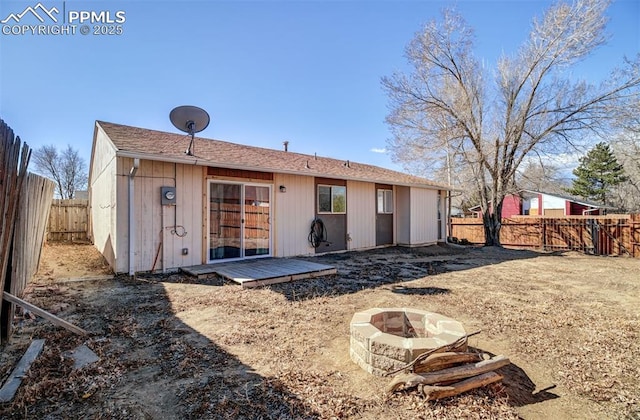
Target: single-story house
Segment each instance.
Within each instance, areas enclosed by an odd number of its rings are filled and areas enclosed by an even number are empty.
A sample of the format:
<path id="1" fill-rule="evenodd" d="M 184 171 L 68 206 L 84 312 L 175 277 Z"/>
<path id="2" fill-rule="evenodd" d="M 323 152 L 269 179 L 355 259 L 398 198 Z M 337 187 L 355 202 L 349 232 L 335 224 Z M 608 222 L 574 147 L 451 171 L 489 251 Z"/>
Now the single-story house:
<path id="1" fill-rule="evenodd" d="M 92 240 L 116 273 L 168 270 L 194 265 L 262 257 L 286 257 L 347 250 L 360 250 L 389 245 L 419 246 L 444 241 L 446 234 L 445 200 L 449 187 L 418 177 L 370 165 L 287 151 L 261 148 L 195 137 L 191 156 L 184 153 L 190 141 L 189 136 L 97 121 L 95 125 L 89 175 L 91 231 Z"/>
<path id="2" fill-rule="evenodd" d="M 520 192 L 505 196 L 502 208 L 502 217 L 507 218 L 520 215 L 530 215 L 559 216 L 582 215 L 600 215 L 605 214 L 608 207 L 591 202 L 571 197 L 528 190 L 521 190 Z M 481 218 L 480 206 L 476 206 L 468 209 Z"/>

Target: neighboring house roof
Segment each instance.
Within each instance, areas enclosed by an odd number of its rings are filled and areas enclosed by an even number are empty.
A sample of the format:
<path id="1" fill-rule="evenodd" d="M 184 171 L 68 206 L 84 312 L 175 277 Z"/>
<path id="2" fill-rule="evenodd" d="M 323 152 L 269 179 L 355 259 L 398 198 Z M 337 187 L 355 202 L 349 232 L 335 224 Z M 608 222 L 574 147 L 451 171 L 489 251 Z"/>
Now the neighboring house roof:
<path id="1" fill-rule="evenodd" d="M 371 165 L 323 157 L 250 146 L 215 140 L 196 137 L 193 146 L 194 156 L 189 156 L 184 153 L 191 139 L 188 135 L 163 132 L 100 121 L 95 123 L 108 135 L 116 149 L 117 156 L 191 164 L 235 169 L 252 170 L 354 180 L 400 185 L 425 187 L 432 189 L 451 190 L 449 186 L 441 184 L 419 177 Z"/>

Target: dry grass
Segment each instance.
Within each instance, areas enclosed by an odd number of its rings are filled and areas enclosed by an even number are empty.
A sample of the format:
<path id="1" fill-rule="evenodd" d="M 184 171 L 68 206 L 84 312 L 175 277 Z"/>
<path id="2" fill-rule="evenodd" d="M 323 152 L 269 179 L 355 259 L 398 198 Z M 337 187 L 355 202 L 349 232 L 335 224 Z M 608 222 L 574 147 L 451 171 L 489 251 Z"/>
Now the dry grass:
<path id="1" fill-rule="evenodd" d="M 590 257 L 575 254 L 549 255 L 496 249 L 448 250 L 437 247 L 413 250 L 393 249 L 319 257 L 318 262 L 336 265 L 339 275 L 249 291 L 213 278 L 199 282 L 177 275 L 132 281 L 122 278 L 112 281 L 77 283 L 35 290 L 29 300 L 93 332 L 88 341 L 28 317 L 20 322 L 17 339 L 0 357 L 0 373 L 5 378 L 32 338 L 47 338 L 45 352 L 38 358 L 13 403 L 0 407 L 0 417 L 206 418 L 397 418 L 401 419 L 494 418 L 634 418 L 640 415 L 640 353 L 640 284 L 637 278 L 640 260 Z M 469 344 L 486 352 L 507 354 L 514 364 L 502 370 L 504 383 L 438 402 L 427 402 L 414 391 L 387 396 L 382 392 L 389 379 L 373 377 L 360 369 L 348 357 L 349 319 L 357 310 L 388 306 L 416 307 L 439 312 L 462 321 L 469 331 L 482 328 L 483 332 Z M 100 356 L 101 361 L 76 372 L 62 353 L 84 342 Z"/>

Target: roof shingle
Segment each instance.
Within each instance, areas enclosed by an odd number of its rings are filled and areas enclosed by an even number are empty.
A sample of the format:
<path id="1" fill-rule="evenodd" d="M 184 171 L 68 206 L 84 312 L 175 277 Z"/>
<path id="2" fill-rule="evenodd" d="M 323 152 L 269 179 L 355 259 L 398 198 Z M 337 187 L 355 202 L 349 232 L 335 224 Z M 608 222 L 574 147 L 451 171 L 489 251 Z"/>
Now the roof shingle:
<path id="1" fill-rule="evenodd" d="M 190 140 L 188 135 L 170 133 L 100 121 L 96 121 L 117 148 L 117 154 L 121 156 L 139 155 L 147 159 L 177 161 L 207 166 L 275 172 L 344 179 L 442 189 L 451 189 L 448 186 L 419 177 L 371 165 L 297 153 L 238 144 L 217 140 L 195 137 L 192 156 L 187 156 L 185 152 Z"/>

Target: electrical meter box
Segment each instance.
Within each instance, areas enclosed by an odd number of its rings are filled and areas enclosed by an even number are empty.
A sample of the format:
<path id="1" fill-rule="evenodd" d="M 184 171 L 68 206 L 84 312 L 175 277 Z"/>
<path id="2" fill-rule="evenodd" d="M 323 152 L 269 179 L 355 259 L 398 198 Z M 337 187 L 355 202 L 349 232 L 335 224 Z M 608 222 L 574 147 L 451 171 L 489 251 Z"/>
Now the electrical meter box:
<path id="1" fill-rule="evenodd" d="M 176 188 L 174 187 L 170 187 L 165 186 L 161 187 L 161 204 L 164 205 L 176 205 Z"/>

